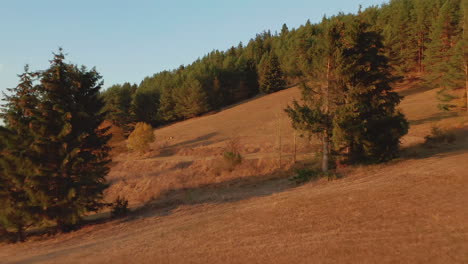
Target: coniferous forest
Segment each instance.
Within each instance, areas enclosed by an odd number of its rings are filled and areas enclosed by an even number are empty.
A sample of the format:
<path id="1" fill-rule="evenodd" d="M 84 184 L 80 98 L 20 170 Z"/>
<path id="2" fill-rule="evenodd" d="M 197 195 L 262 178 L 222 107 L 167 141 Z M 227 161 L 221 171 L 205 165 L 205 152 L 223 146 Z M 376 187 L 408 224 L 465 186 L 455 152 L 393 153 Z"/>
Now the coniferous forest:
<path id="1" fill-rule="evenodd" d="M 22 241 L 28 228 L 53 224 L 61 231 L 71 231 L 88 212 L 95 212 L 106 205 L 102 200 L 104 191 L 108 186 L 105 177 L 109 170 L 109 153 L 107 128 L 100 127 L 105 119 L 129 133 L 137 123 L 142 122 L 156 126 L 176 121 L 192 118 L 258 95 L 271 93 L 299 84 L 302 91 L 302 102 L 295 101 L 285 109 L 295 129 L 320 136 L 323 148 L 322 171 L 327 172 L 332 161 L 339 158 L 350 163 L 386 162 L 398 155 L 400 138 L 408 132 L 408 123 L 405 116 L 397 109 L 402 97 L 392 90 L 392 85 L 407 78 L 418 77 L 426 87 L 436 89 L 440 108 L 447 111 L 468 109 L 468 60 L 466 30 L 468 7 L 467 0 L 393 0 L 386 4 L 367 8 L 355 14 L 341 14 L 323 18 L 321 22 L 314 24 L 309 21 L 297 28 L 290 28 L 284 23 L 280 32 L 263 31 L 246 43 L 241 43 L 224 51 L 215 50 L 190 64 L 148 76 L 138 84 L 125 83 L 102 90 L 102 78 L 96 70 L 67 63 L 61 50 L 52 58 L 49 69 L 31 72 L 26 66 L 17 87 L 9 89 L 1 114 L 6 126 L 0 128 L 0 231 L 15 234 L 13 240 Z"/>
<path id="2" fill-rule="evenodd" d="M 188 65 L 182 65 L 177 69 L 161 72 L 145 78 L 139 85 L 127 83 L 110 87 L 102 94 L 109 112 L 108 118 L 118 125 L 145 122 L 155 125 L 190 118 L 254 96 L 260 93 L 270 93 L 283 89 L 287 86 L 314 80 L 311 71 L 326 71 L 324 65 L 316 65 L 317 57 L 326 55 L 320 54 L 315 42 L 330 20 L 338 19 L 346 23 L 354 17 L 367 25 L 367 30 L 376 32 L 382 36 L 382 54 L 386 56 L 393 75 L 405 78 L 417 75 L 424 79 L 425 85 L 439 89 L 440 108 L 447 110 L 457 107 L 454 89 L 465 89 L 466 99 L 467 67 L 466 34 L 464 29 L 466 24 L 466 1 L 456 0 L 393 0 L 386 4 L 361 10 L 357 15 L 349 14 L 339 14 L 333 17 L 325 18 L 319 23 L 313 24 L 309 21 L 296 29 L 290 29 L 284 24 L 280 32 L 266 31 L 258 34 L 247 43 L 240 43 L 225 51 L 215 50 Z M 461 107 L 466 107 L 466 100 Z"/>

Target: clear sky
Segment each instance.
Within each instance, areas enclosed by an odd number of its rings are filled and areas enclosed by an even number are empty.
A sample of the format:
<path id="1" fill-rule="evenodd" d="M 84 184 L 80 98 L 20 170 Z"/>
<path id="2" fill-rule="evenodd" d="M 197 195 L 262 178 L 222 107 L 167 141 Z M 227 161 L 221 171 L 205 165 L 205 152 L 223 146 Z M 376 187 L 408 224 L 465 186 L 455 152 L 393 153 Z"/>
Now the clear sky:
<path id="1" fill-rule="evenodd" d="M 95 66 L 104 78 L 105 87 L 126 81 L 138 83 L 145 77 L 160 71 L 173 69 L 182 64 L 188 64 L 214 49 L 224 50 L 240 42 L 247 43 L 250 38 L 265 30 L 280 31 L 282 24 L 286 23 L 290 29 L 305 23 L 308 18 L 314 23 L 320 21 L 323 15 L 332 15 L 341 11 L 345 13 L 356 12 L 360 4 L 364 7 L 382 4 L 384 0 L 232 0 L 195 0 L 191 1 L 173 0 L 132 0 L 0 0 L 0 90 L 17 85 L 17 74 L 21 73 L 25 64 L 29 64 L 32 70 L 46 69 L 54 51 L 59 47 L 63 47 L 69 62 L 90 67 Z"/>

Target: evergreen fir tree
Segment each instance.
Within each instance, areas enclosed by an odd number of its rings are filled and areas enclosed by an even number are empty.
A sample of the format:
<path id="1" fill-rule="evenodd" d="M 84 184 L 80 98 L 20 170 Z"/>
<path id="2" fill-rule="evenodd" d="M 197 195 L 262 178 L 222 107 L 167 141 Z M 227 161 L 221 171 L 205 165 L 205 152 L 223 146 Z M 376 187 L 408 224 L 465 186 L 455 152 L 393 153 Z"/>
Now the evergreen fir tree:
<path id="1" fill-rule="evenodd" d="M 6 123 L 6 128 L 0 126 L 0 226 L 8 232 L 13 231 L 16 235 L 13 241 L 23 241 L 25 237 L 25 230 L 30 226 L 36 225 L 41 222 L 39 217 L 40 207 L 38 201 L 39 195 L 28 182 L 35 178 L 35 168 L 31 160 L 31 156 L 29 148 L 32 140 L 31 131 L 29 125 L 34 119 L 34 114 L 38 104 L 37 93 L 33 85 L 34 74 L 29 72 L 27 65 L 25 71 L 20 77 L 20 82 L 18 86 L 7 90 L 12 94 L 5 97 L 6 105 L 5 104 L 0 116 Z"/>
<path id="2" fill-rule="evenodd" d="M 387 58 L 381 54 L 383 48 L 381 36 L 376 32 L 368 30 L 368 25 L 356 19 L 343 23 L 347 17 L 338 17 L 330 20 L 316 39 L 315 55 L 312 70 L 308 75 L 316 79 L 312 82 L 313 88 L 303 84 L 302 94 L 304 104 L 294 103 L 285 110 L 291 118 L 294 128 L 322 136 L 323 154 L 322 169 L 325 173 L 328 169 L 329 154 L 332 148 L 336 153 L 346 153 L 349 161 L 358 162 L 381 161 L 391 159 L 397 155 L 400 137 L 406 133 L 408 124 L 403 115 L 397 111 L 396 107 L 402 98 L 395 93 L 391 91 L 391 83 L 396 80 L 391 74 Z M 329 145 L 332 140 L 333 146 Z"/>
<path id="3" fill-rule="evenodd" d="M 208 111 L 210 109 L 207 96 L 201 85 L 199 81 L 195 79 L 189 79 L 181 88 L 174 91 L 174 99 L 175 105 L 174 110 L 177 115 L 185 119 L 197 116 Z"/>
<path id="4" fill-rule="evenodd" d="M 449 110 L 456 106 L 451 103 L 451 101 L 456 98 L 452 93 L 453 87 L 453 75 L 448 73 L 452 67 L 451 65 L 452 56 L 454 56 L 458 33 L 459 35 L 461 31 L 459 25 L 460 15 L 459 11 L 460 2 L 457 0 L 446 0 L 440 9 L 438 15 L 435 19 L 430 36 L 431 41 L 426 52 L 427 55 L 424 61 L 427 67 L 427 73 L 425 76 L 425 82 L 427 86 L 440 89 L 438 93 L 438 98 L 441 102 L 438 106 L 444 110 Z"/>
<path id="5" fill-rule="evenodd" d="M 278 91 L 284 89 L 286 85 L 281 67 L 279 63 L 278 57 L 274 54 L 265 55 L 265 56 L 262 60 L 263 63 L 260 78 L 260 90 L 264 93 L 270 93 Z"/>
<path id="6" fill-rule="evenodd" d="M 336 105 L 340 96 L 338 73 L 341 66 L 342 43 L 343 43 L 342 37 L 344 33 L 344 24 L 340 19 L 336 18 L 328 19 L 324 18 L 322 22 L 322 27 L 314 31 L 313 37 L 309 39 L 309 44 L 304 49 L 301 63 L 305 72 L 302 74 L 307 77 L 312 85 L 302 84 L 302 101 L 305 103 L 301 105 L 294 100 L 292 107 L 288 106 L 285 110 L 291 119 L 294 128 L 310 134 L 314 134 L 318 136 L 322 139 L 322 171 L 326 173 L 329 169 L 331 148 L 332 126 L 335 113 Z"/>
<path id="7" fill-rule="evenodd" d="M 27 228 L 36 225 L 40 223 L 39 213 L 41 209 L 35 201 L 35 191 L 29 187 L 28 180 L 32 178 L 32 165 L 25 152 L 24 144 L 19 136 L 3 127 L 0 127 L 0 225 L 5 231 L 16 234 L 10 239 L 21 243 L 25 238 L 25 232 Z"/>
<path id="8" fill-rule="evenodd" d="M 338 104 L 333 122 L 333 136 L 334 148 L 338 150 L 346 149 L 350 162 L 379 162 L 388 160 L 397 156 L 399 148 L 400 138 L 408 132 L 408 123 L 402 114 L 395 108 L 403 98 L 392 90 L 391 84 L 399 78 L 392 75 L 387 59 L 382 53 L 383 49 L 382 38 L 377 32 L 368 30 L 369 24 L 355 21 L 348 24 L 346 46 L 342 53 L 343 58 L 340 76 L 343 94 L 342 102 Z"/>
<path id="9" fill-rule="evenodd" d="M 144 122 L 150 124 L 154 126 L 156 125 L 159 119 L 158 112 L 160 96 L 156 91 L 143 91 L 140 89 L 134 94 L 132 102 L 132 113 L 136 122 Z"/>
<path id="10" fill-rule="evenodd" d="M 104 110 L 106 114 L 106 119 L 110 121 L 114 124 L 122 128 L 126 133 L 130 130 L 129 126 L 133 121 L 133 116 L 131 111 L 132 103 L 132 99 L 136 90 L 137 86 L 129 83 L 125 83 L 122 85 L 114 85 L 110 87 L 104 92 L 102 93 L 102 97 L 105 103 Z"/>
<path id="11" fill-rule="evenodd" d="M 16 98 L 22 95 L 21 90 L 16 90 L 16 95 L 6 98 L 8 103 L 4 111 L 7 122 L 7 128 L 23 138 L 27 145 L 27 150 L 20 145 L 10 152 L 15 159 L 21 159 L 29 168 L 28 173 L 20 171 L 28 184 L 26 190 L 34 206 L 41 208 L 39 213 L 42 217 L 56 222 L 59 230 L 66 231 L 78 223 L 84 213 L 97 210 L 104 205 L 101 201 L 103 191 L 107 186 L 104 178 L 108 171 L 108 153 L 109 149 L 106 144 L 109 138 L 106 134 L 107 129 L 99 128 L 104 119 L 104 114 L 102 110 L 104 103 L 99 95 L 99 91 L 101 87 L 100 76 L 94 69 L 89 71 L 84 67 L 78 67 L 64 62 L 64 56 L 60 50 L 51 62 L 50 68 L 33 74 L 40 82 L 32 91 L 37 100 L 31 108 L 21 99 L 19 105 L 15 103 Z"/>
<path id="12" fill-rule="evenodd" d="M 177 116 L 175 112 L 175 102 L 172 94 L 172 90 L 165 88 L 166 89 L 162 89 L 162 91 L 160 99 L 160 103 L 158 111 L 158 114 L 161 120 L 166 121 L 171 121 L 176 120 Z"/>

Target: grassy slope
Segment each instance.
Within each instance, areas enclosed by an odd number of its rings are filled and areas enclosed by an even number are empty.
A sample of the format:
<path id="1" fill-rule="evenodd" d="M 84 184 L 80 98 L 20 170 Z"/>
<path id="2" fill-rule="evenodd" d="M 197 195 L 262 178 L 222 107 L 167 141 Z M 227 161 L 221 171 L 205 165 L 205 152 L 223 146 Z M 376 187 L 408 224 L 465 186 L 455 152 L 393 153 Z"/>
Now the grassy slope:
<path id="1" fill-rule="evenodd" d="M 160 263 L 191 262 L 200 263 L 223 262 L 240 263 L 253 262 L 276 263 L 344 262 L 461 263 L 468 261 L 468 130 L 468 119 L 442 113 L 435 108 L 434 91 L 420 90 L 405 84 L 400 91 L 407 95 L 401 106 L 413 124 L 411 130 L 403 141 L 405 151 L 402 158 L 387 164 L 364 167 L 349 168 L 346 178 L 335 181 L 321 180 L 296 188 L 282 178 L 284 169 L 257 171 L 262 167 L 277 164 L 269 158 L 254 160 L 240 173 L 211 174 L 209 160 L 191 161 L 181 160 L 182 156 L 212 157 L 217 155 L 224 141 L 234 134 L 243 136 L 243 152 L 261 155 L 274 151 L 275 115 L 290 98 L 298 95 L 298 90 L 292 89 L 258 99 L 213 115 L 190 120 L 157 130 L 156 134 L 159 139 L 167 137 L 166 148 L 142 158 L 122 154 L 117 159 L 110 177 L 116 187 L 108 192 L 125 191 L 138 202 L 138 196 L 133 197 L 131 191 L 147 193 L 151 189 L 168 182 L 166 189 L 181 189 L 162 197 L 160 189 L 155 195 L 166 202 L 157 202 L 128 219 L 87 226 L 79 231 L 17 245 L 0 245 L 0 262 L 29 263 Z M 458 136 L 455 144 L 429 149 L 418 146 L 435 124 L 454 131 Z M 252 137 L 263 132 L 265 137 Z M 283 131 L 285 135 L 291 131 L 285 127 Z M 125 190 L 125 184 L 135 186 Z M 250 176 L 265 175 L 259 179 Z M 149 189 L 133 190 L 144 186 Z M 192 170 L 202 174 L 192 175 Z"/>

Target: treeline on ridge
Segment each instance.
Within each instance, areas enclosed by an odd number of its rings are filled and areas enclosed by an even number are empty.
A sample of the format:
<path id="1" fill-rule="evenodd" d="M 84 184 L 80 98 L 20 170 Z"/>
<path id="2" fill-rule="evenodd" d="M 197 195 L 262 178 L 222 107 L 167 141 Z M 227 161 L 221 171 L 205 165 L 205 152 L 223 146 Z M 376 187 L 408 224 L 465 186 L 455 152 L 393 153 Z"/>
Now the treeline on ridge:
<path id="1" fill-rule="evenodd" d="M 139 85 L 127 83 L 109 87 L 102 95 L 105 101 L 109 119 L 119 126 L 126 127 L 136 122 L 145 122 L 154 125 L 190 118 L 254 96 L 260 93 L 271 93 L 285 88 L 287 84 L 294 84 L 307 80 L 307 72 L 313 63 L 312 59 L 317 51 L 314 47 L 314 38 L 323 30 L 324 24 L 331 18 L 323 18 L 321 23 L 313 24 L 309 21 L 296 29 L 290 29 L 284 24 L 280 33 L 267 31 L 258 34 L 245 45 L 241 43 L 225 51 L 215 50 L 190 64 L 171 71 L 164 71 L 145 78 Z M 393 0 L 386 4 L 370 7 L 358 13 L 359 18 L 370 25 L 370 29 L 381 33 L 383 37 L 384 54 L 391 59 L 389 63 L 396 75 L 407 76 L 411 73 L 419 72 L 428 87 L 441 88 L 438 95 L 441 102 L 440 107 L 447 110 L 455 107 L 453 89 L 466 88 L 467 68 L 466 39 L 463 35 L 467 9 L 462 0 Z M 341 18 L 357 16 L 352 14 L 338 14 Z"/>

